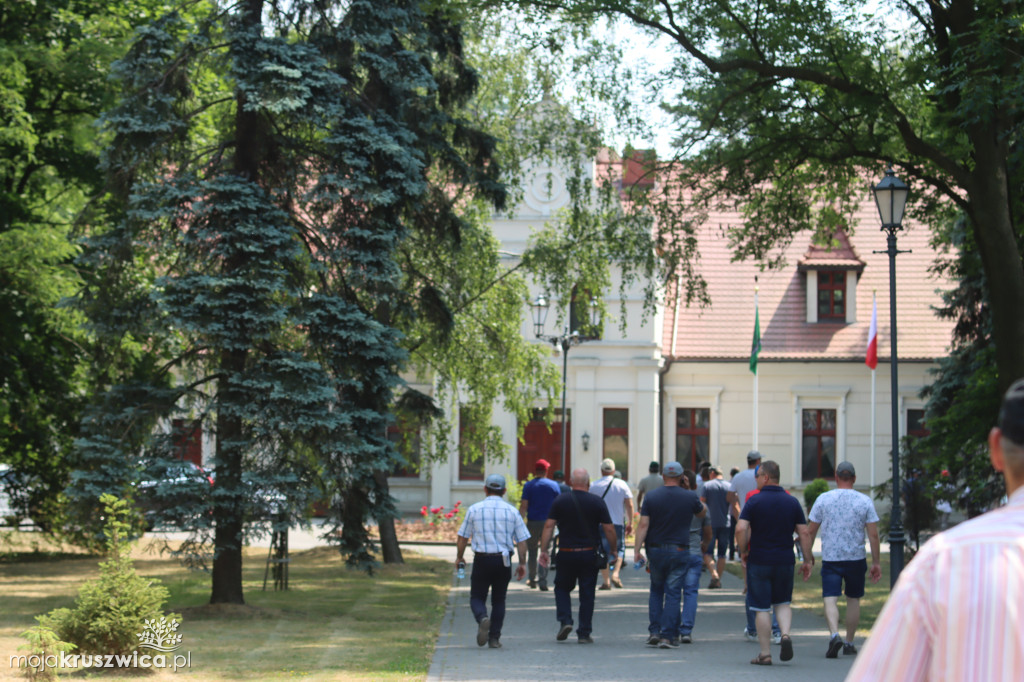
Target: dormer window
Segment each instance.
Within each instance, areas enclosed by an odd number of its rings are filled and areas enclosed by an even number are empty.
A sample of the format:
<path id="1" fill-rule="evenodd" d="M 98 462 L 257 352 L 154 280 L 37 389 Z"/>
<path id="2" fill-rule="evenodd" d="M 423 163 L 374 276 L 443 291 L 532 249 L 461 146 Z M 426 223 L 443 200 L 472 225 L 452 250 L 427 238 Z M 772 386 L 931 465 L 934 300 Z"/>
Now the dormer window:
<path id="1" fill-rule="evenodd" d="M 838 231 L 829 243 L 824 245 L 812 243 L 798 264 L 798 270 L 806 276 L 806 323 L 842 323 L 851 324 L 856 322 L 856 291 L 857 281 L 865 266 L 864 261 L 860 259 L 844 232 Z"/>
<path id="2" fill-rule="evenodd" d="M 819 321 L 832 320 L 846 322 L 846 291 L 847 279 L 845 271 L 817 271 L 817 287 L 818 317 Z"/>

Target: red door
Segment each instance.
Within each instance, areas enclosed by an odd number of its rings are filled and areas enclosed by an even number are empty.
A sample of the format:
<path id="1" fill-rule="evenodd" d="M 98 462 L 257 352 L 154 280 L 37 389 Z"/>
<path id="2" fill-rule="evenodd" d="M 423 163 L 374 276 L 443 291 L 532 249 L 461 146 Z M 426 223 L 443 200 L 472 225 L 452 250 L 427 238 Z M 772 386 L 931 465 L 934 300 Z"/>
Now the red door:
<path id="1" fill-rule="evenodd" d="M 527 476 L 534 473 L 536 460 L 543 458 L 551 464 L 551 471 L 561 469 L 565 472 L 571 471 L 570 450 L 568 446 L 571 441 L 567 438 L 567 447 L 564 466 L 561 464 L 560 455 L 562 443 L 562 421 L 552 423 L 550 432 L 543 420 L 535 417 L 525 426 L 523 442 L 518 443 L 517 454 L 517 480 L 525 480 Z M 571 412 L 566 435 L 571 439 Z M 567 473 L 566 479 L 570 478 Z"/>

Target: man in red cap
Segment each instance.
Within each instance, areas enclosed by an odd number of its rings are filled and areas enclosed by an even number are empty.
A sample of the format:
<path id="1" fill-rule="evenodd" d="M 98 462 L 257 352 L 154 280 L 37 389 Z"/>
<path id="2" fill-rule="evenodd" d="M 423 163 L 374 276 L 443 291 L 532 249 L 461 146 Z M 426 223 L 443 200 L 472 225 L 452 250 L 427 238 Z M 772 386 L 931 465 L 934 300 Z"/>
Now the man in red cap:
<path id="1" fill-rule="evenodd" d="M 548 568 L 544 566 L 537 567 L 538 547 L 543 530 L 552 502 L 561 493 L 557 483 L 546 476 L 551 465 L 545 459 L 538 459 L 535 464 L 535 476 L 523 485 L 520 509 L 520 513 L 525 515 L 530 536 L 527 541 L 528 557 L 528 586 L 544 591 L 548 589 L 547 580 Z"/>

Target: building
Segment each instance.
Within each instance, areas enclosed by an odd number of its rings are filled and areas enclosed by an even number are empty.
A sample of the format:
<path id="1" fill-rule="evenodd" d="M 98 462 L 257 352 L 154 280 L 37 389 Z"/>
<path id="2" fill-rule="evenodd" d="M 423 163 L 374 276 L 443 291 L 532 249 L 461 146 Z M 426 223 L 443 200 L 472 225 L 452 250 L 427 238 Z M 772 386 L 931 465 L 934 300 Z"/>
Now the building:
<path id="1" fill-rule="evenodd" d="M 889 264 L 876 207 L 866 187 L 853 234 L 839 234 L 829 250 L 813 244 L 811 233 L 797 235 L 783 254 L 784 268 L 764 272 L 756 262 L 733 262 L 722 228 L 740 220 L 739 214 L 710 213 L 700 235 L 700 265 L 712 302 L 709 308 L 685 307 L 670 284 L 653 317 L 643 317 L 640 291 L 629 292 L 624 303 L 627 333 L 619 333 L 619 301 L 608 301 L 614 319 L 606 320 L 603 338 L 571 348 L 567 364 L 567 450 L 563 467 L 584 466 L 596 477 L 601 459 L 612 457 L 625 478 L 632 484 L 647 473 L 649 461 L 680 461 L 691 468 L 702 458 L 725 468 L 746 466 L 746 452 L 755 447 L 781 465 L 782 485 L 797 489 L 815 478 L 832 478 L 837 462 L 851 460 L 858 471 L 858 487 L 880 483 L 891 476 Z M 907 219 L 899 236 L 897 264 L 899 385 L 898 406 L 900 436 L 920 428 L 924 404 L 919 395 L 937 361 L 948 352 L 952 322 L 937 319 L 932 309 L 942 303 L 938 291 L 954 286 L 928 273 L 935 256 L 926 227 Z M 540 456 L 560 467 L 561 421 L 550 431 L 538 420 L 525 425 L 525 443 L 517 443 L 514 417 L 499 413 L 494 416 L 511 454 L 508 461 L 468 467 L 454 456 L 422 473 L 389 479 L 403 511 L 416 512 L 423 505 L 468 504 L 482 498 L 483 474 L 497 472 L 523 480 Z M 494 229 L 506 252 L 521 253 L 531 232 L 568 202 L 563 175 L 554 167 L 537 168 L 524 200 L 512 218 L 495 218 Z M 875 296 L 878 304 L 878 358 L 875 400 L 872 404 L 872 371 L 864 364 L 868 332 Z M 761 337 L 757 379 L 757 409 L 754 405 L 755 377 L 749 368 L 757 297 Z M 524 308 L 522 334 L 534 339 L 533 322 Z M 641 178 L 628 163 L 624 167 L 624 183 Z M 589 172 L 597 174 L 604 159 L 595 162 Z"/>

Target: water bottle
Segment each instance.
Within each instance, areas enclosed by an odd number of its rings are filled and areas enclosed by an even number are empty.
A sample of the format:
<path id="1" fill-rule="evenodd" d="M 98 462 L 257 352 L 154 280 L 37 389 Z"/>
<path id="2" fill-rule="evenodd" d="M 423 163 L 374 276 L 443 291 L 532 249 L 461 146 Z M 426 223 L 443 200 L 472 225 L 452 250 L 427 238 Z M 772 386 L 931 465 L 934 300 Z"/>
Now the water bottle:
<path id="1" fill-rule="evenodd" d="M 641 557 L 638 561 L 634 562 L 633 567 L 636 571 L 640 569 L 644 566 L 646 562 L 645 558 Z"/>
<path id="2" fill-rule="evenodd" d="M 462 561 L 458 563 L 457 570 L 457 576 L 459 580 L 465 579 L 466 575 L 465 572 L 465 563 L 466 562 Z"/>

